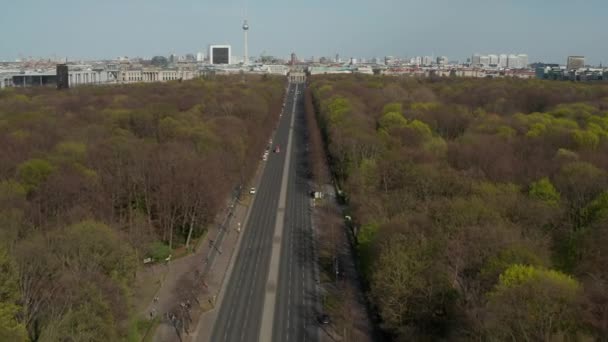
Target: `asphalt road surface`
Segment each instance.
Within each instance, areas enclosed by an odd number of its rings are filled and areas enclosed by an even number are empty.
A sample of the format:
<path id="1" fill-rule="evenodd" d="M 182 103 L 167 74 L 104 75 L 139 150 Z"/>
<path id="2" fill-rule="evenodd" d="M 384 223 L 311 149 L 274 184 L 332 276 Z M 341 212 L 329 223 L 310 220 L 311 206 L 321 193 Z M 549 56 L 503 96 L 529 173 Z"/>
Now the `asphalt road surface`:
<path id="1" fill-rule="evenodd" d="M 316 281 L 318 275 L 310 218 L 310 200 L 306 177 L 307 169 L 305 146 L 305 129 L 303 95 L 303 84 L 290 84 L 285 107 L 274 137 L 270 155 L 259 185 L 230 279 L 213 330 L 211 340 L 215 342 L 232 341 L 281 341 L 319 341 L 319 331 L 316 321 L 319 308 Z M 272 152 L 277 145 L 281 147 L 279 153 Z M 290 164 L 284 169 L 286 161 Z"/>

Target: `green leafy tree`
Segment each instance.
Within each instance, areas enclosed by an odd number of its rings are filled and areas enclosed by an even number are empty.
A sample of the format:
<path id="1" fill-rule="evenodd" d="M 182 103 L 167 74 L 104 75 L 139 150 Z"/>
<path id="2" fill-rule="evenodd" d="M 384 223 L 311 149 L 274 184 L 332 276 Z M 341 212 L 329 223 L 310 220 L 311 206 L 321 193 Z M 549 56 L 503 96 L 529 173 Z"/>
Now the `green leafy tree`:
<path id="1" fill-rule="evenodd" d="M 0 247 L 0 340 L 5 341 L 26 341 L 26 332 L 25 325 L 17 320 L 20 309 L 17 303 L 20 298 L 18 276 L 16 266 L 4 248 Z"/>
<path id="2" fill-rule="evenodd" d="M 345 119 L 345 115 L 351 110 L 351 105 L 348 99 L 341 97 L 336 97 L 331 99 L 327 106 L 328 114 L 328 122 L 331 124 L 335 124 Z"/>
<path id="3" fill-rule="evenodd" d="M 19 165 L 17 170 L 18 176 L 20 181 L 28 192 L 34 190 L 50 176 L 55 169 L 48 161 L 41 159 L 31 159 Z"/>
<path id="4" fill-rule="evenodd" d="M 40 340 L 63 340 L 68 338 L 72 341 L 96 341 L 101 342 L 118 340 L 117 326 L 108 303 L 103 297 L 99 289 L 93 284 L 89 283 L 79 284 L 78 298 L 75 301 L 74 305 L 59 319 L 50 323 L 43 331 Z"/>
<path id="5" fill-rule="evenodd" d="M 599 195 L 583 210 L 584 220 L 586 225 L 596 223 L 608 219 L 608 190 Z"/>
<path id="6" fill-rule="evenodd" d="M 588 130 L 575 130 L 573 133 L 573 138 L 576 143 L 580 149 L 595 149 L 598 147 L 600 140 L 599 136 L 595 132 Z"/>
<path id="7" fill-rule="evenodd" d="M 374 261 L 370 284 L 372 297 L 377 304 L 386 328 L 396 333 L 402 341 L 421 338 L 439 338 L 445 333 L 452 315 L 457 294 L 450 285 L 445 272 L 438 261 L 439 249 L 437 243 L 420 235 L 416 236 L 412 234 L 408 237 L 401 235 L 392 236 L 390 240 L 382 242 L 378 256 Z"/>
<path id="8" fill-rule="evenodd" d="M 357 234 L 357 249 L 363 270 L 364 274 L 369 274 L 371 270 L 372 252 L 372 247 L 374 240 L 379 228 L 378 224 L 369 223 L 369 224 L 362 225 Z"/>
<path id="9" fill-rule="evenodd" d="M 403 107 L 401 103 L 388 103 L 390 104 L 386 104 L 383 108 L 383 114 L 385 114 L 391 112 L 402 113 L 403 109 Z"/>
<path id="10" fill-rule="evenodd" d="M 386 112 L 380 119 L 378 123 L 380 129 L 386 131 L 396 128 L 400 128 L 407 127 L 407 121 L 400 112 Z"/>
<path id="11" fill-rule="evenodd" d="M 498 285 L 490 294 L 484 318 L 484 322 L 488 340 L 494 340 L 551 341 L 575 336 L 580 328 L 579 316 L 580 312 L 579 302 L 582 289 L 578 282 L 571 277 L 557 271 L 516 264 L 509 267 L 500 277 Z"/>
<path id="12" fill-rule="evenodd" d="M 544 202 L 552 206 L 558 206 L 560 201 L 560 195 L 555 188 L 551 182 L 547 177 L 543 177 L 538 181 L 532 183 L 529 190 L 529 194 L 531 198 L 539 200 Z"/>

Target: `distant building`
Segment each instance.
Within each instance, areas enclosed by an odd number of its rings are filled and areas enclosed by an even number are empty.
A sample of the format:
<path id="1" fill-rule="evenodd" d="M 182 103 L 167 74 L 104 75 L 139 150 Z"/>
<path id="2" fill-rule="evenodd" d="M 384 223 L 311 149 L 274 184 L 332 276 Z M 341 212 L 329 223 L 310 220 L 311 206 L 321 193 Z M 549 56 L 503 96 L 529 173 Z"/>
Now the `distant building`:
<path id="1" fill-rule="evenodd" d="M 209 63 L 214 65 L 219 64 L 231 64 L 231 45 L 210 45 L 208 55 L 209 53 Z"/>
<path id="2" fill-rule="evenodd" d="M 474 54 L 471 59 L 471 65 L 474 66 L 480 66 L 481 64 L 481 60 L 482 56 L 478 54 Z"/>
<path id="3" fill-rule="evenodd" d="M 436 62 L 439 65 L 447 65 L 449 62 L 448 57 L 444 56 L 439 56 L 441 57 L 437 57 Z"/>
<path id="4" fill-rule="evenodd" d="M 491 54 L 489 56 L 488 54 L 489 61 L 489 65 L 498 66 L 499 64 L 499 57 L 497 55 Z"/>
<path id="5" fill-rule="evenodd" d="M 11 73 L 2 73 L 4 74 L 0 74 L 0 89 L 11 87 L 13 86 L 12 78 L 13 74 Z"/>
<path id="6" fill-rule="evenodd" d="M 521 68 L 520 63 L 519 57 L 517 55 L 511 54 L 507 56 L 507 67 L 511 69 L 517 69 Z"/>
<path id="7" fill-rule="evenodd" d="M 56 79 L 57 89 L 68 89 L 69 87 L 69 73 L 68 66 L 65 64 L 58 64 L 56 67 L 56 75 L 57 75 Z"/>
<path id="8" fill-rule="evenodd" d="M 508 56 L 505 54 L 500 54 L 498 57 L 498 66 L 502 68 L 506 68 L 508 64 Z"/>
<path id="9" fill-rule="evenodd" d="M 196 56 L 196 61 L 199 62 L 204 62 L 204 60 L 205 56 L 203 52 L 198 52 Z"/>
<path id="10" fill-rule="evenodd" d="M 569 56 L 567 59 L 567 70 L 570 70 L 584 68 L 585 64 L 585 57 L 583 56 Z"/>
<path id="11" fill-rule="evenodd" d="M 262 65 L 260 69 L 264 72 L 270 74 L 276 74 L 286 76 L 289 72 L 289 67 L 288 67 L 284 65 Z"/>
<path id="12" fill-rule="evenodd" d="M 527 68 L 529 63 L 528 56 L 529 55 L 523 54 L 519 54 L 518 56 L 520 68 Z"/>
<path id="13" fill-rule="evenodd" d="M 431 66 L 433 62 L 432 57 L 428 56 L 424 56 L 422 62 L 423 65 L 426 66 Z"/>
<path id="14" fill-rule="evenodd" d="M 480 55 L 480 62 L 479 64 L 485 67 L 489 66 L 490 62 L 490 57 L 486 55 L 482 55 L 481 57 Z"/>
<path id="15" fill-rule="evenodd" d="M 296 65 L 297 63 L 297 57 L 295 53 L 292 53 L 291 56 L 291 65 Z"/>

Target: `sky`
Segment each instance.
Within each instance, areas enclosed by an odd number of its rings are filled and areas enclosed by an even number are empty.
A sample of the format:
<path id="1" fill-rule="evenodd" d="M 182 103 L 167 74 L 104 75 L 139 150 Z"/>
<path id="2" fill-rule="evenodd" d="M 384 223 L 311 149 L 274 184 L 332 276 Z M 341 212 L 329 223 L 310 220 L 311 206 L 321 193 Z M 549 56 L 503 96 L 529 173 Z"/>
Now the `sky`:
<path id="1" fill-rule="evenodd" d="M 286 57 L 293 51 L 300 58 L 340 55 L 344 57 L 423 56 L 448 56 L 450 60 L 464 61 L 473 54 L 528 53 L 530 62 L 538 61 L 564 63 L 568 55 L 585 55 L 587 63 L 608 65 L 608 0 L 332 0 L 35 0 L 0 0 L 0 60 L 14 60 L 21 57 L 68 57 L 72 59 L 115 58 L 119 56 L 139 57 L 206 52 L 208 44 L 232 44 L 234 56 L 243 56 L 243 33 L 241 27 L 244 16 L 249 20 L 249 56 L 262 54 Z"/>

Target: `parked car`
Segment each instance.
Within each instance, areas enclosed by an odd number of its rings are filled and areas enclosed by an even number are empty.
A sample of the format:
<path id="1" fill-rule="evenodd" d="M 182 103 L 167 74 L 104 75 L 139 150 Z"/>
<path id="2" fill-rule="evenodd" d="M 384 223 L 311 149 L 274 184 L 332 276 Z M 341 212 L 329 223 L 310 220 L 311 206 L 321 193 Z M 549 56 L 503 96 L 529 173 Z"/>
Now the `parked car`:
<path id="1" fill-rule="evenodd" d="M 329 315 L 325 314 L 323 314 L 318 317 L 319 324 L 325 325 L 330 324 L 330 319 Z"/>
<path id="2" fill-rule="evenodd" d="M 255 195 L 256 191 L 255 187 L 251 187 L 249 193 L 253 195 L 254 193 Z"/>
<path id="3" fill-rule="evenodd" d="M 275 153 L 280 153 L 280 147 L 281 146 L 277 145 L 274 150 Z"/>

